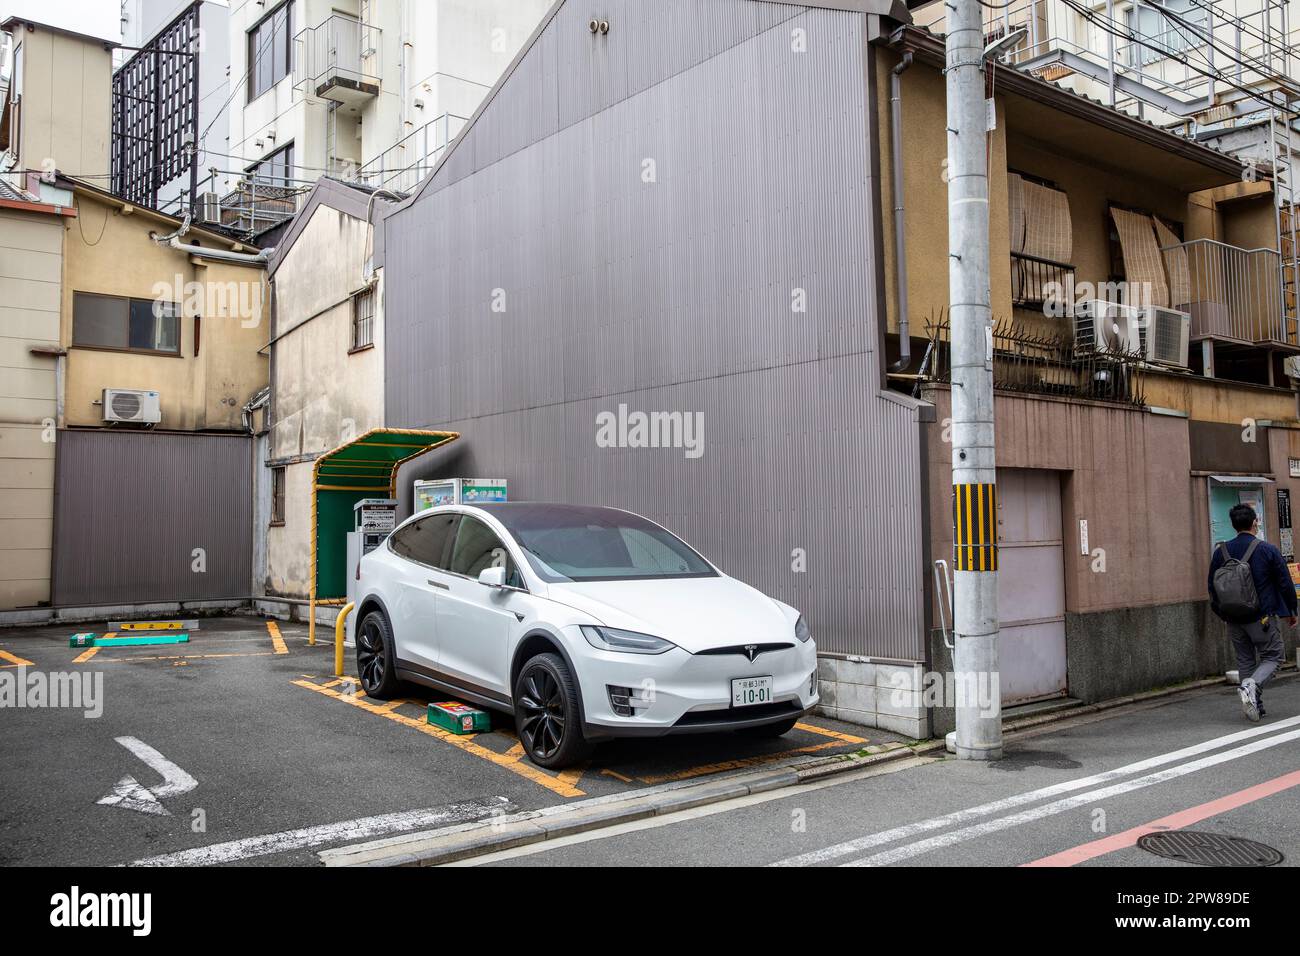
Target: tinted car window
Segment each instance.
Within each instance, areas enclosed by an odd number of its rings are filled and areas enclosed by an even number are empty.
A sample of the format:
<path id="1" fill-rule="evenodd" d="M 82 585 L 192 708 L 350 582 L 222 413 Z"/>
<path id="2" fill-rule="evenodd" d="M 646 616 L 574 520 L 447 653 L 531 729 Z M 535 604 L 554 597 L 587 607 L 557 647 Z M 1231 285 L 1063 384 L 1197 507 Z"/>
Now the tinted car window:
<path id="1" fill-rule="evenodd" d="M 446 566 L 444 560 L 448 544 L 460 516 L 455 514 L 441 514 L 418 520 L 394 532 L 390 539 L 390 546 L 397 555 L 429 566 L 442 568 Z"/>
<path id="2" fill-rule="evenodd" d="M 481 522 L 472 517 L 467 516 L 462 519 L 449 565 L 452 572 L 476 579 L 484 569 L 495 566 L 506 567 L 506 585 L 523 588 L 523 582 L 506 548 L 497 535 Z"/>
<path id="3" fill-rule="evenodd" d="M 613 509 L 519 504 L 489 506 L 511 534 L 535 572 L 545 581 L 602 581 L 716 576 L 716 571 L 695 551 L 669 531 L 639 516 Z"/>

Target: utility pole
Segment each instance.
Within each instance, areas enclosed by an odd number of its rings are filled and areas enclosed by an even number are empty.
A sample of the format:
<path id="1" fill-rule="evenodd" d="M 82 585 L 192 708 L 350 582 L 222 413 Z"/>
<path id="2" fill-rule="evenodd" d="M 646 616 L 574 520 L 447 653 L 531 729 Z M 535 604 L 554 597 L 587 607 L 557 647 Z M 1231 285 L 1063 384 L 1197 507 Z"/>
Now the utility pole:
<path id="1" fill-rule="evenodd" d="M 996 760 L 1003 756 L 997 653 L 998 622 L 996 496 L 992 362 L 993 350 L 990 297 L 989 219 L 984 38 L 979 0 L 947 0 L 946 66 L 950 275 L 951 377 L 954 515 L 953 664 L 957 690 L 955 752 L 959 759 Z"/>

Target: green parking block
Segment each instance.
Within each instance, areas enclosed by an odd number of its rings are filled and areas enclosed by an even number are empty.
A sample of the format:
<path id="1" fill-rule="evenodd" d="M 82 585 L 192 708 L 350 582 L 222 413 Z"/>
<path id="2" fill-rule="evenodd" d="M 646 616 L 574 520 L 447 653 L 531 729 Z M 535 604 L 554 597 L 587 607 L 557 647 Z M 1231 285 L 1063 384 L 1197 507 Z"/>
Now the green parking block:
<path id="1" fill-rule="evenodd" d="M 491 719 L 488 713 L 458 702 L 443 702 L 428 704 L 427 720 L 431 724 L 458 735 L 463 735 L 487 732 L 491 730 Z"/>
<path id="2" fill-rule="evenodd" d="M 157 646 L 185 644 L 189 642 L 189 634 L 161 634 L 149 636 L 131 637 L 97 637 L 93 634 L 74 635 L 69 642 L 72 648 L 106 647 Z"/>

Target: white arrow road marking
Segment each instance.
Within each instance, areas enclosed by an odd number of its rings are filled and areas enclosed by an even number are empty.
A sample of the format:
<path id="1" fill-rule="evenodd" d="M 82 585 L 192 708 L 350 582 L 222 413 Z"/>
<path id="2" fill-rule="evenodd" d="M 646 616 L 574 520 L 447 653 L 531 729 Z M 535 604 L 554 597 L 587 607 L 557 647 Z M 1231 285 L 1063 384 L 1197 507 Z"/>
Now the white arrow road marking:
<path id="1" fill-rule="evenodd" d="M 932 837 L 924 840 L 843 864 L 850 867 L 885 865 L 940 848 L 1033 821 L 1144 788 L 1300 738 L 1300 730 L 1272 737 L 1119 784 L 1078 795 L 1008 816 Z"/>
<path id="2" fill-rule="evenodd" d="M 154 815 L 171 815 L 159 801 L 194 790 L 198 783 L 194 778 L 165 757 L 158 751 L 134 737 L 118 737 L 115 741 L 130 751 L 163 778 L 163 783 L 150 789 L 143 786 L 133 777 L 129 775 L 120 780 L 109 794 L 99 800 L 98 804 L 118 807 Z"/>
<path id="3" fill-rule="evenodd" d="M 1155 756 L 1109 771 L 1053 785 L 915 823 L 907 824 L 776 862 L 772 866 L 802 866 L 815 865 L 877 846 L 908 839 L 926 832 L 958 824 L 1044 799 L 1111 782 L 1133 774 L 1141 773 L 1238 742 L 1300 724 L 1300 717 L 1294 717 L 1265 726 L 1255 727 L 1171 752 Z"/>
<path id="4" fill-rule="evenodd" d="M 120 780 L 109 793 L 97 802 L 102 805 L 115 806 L 154 815 L 166 816 L 171 814 L 149 790 L 140 785 L 134 777 L 128 775 Z"/>
<path id="5" fill-rule="evenodd" d="M 442 807 L 414 810 L 246 838 L 133 861 L 130 866 L 172 867 L 214 865 L 334 843 L 474 821 L 514 812 L 518 808 L 503 796 L 456 803 Z"/>

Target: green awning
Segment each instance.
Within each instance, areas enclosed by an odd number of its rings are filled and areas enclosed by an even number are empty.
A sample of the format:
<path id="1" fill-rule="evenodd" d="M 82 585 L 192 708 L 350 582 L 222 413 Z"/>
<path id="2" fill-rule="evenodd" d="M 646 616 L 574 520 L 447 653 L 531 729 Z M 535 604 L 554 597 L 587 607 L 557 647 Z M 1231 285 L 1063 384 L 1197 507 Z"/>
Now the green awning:
<path id="1" fill-rule="evenodd" d="M 382 428 L 371 431 L 319 458 L 313 467 L 312 538 L 312 602 L 336 602 L 346 597 L 346 534 L 353 530 L 353 508 L 358 501 L 369 498 L 395 498 L 397 474 L 401 464 L 460 437 L 459 433 Z"/>

